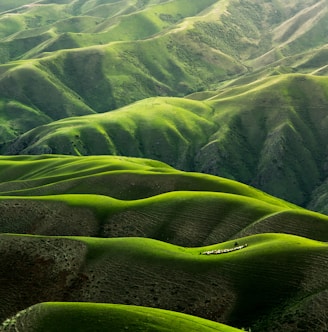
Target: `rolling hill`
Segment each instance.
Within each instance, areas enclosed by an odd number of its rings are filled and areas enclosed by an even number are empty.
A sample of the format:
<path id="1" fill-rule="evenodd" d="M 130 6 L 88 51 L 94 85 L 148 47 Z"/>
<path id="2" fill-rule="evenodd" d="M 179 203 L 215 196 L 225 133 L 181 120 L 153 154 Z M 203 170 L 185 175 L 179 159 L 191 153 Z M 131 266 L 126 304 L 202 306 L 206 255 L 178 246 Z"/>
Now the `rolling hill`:
<path id="1" fill-rule="evenodd" d="M 319 206 L 325 206 L 326 199 L 313 194 L 317 187 L 327 179 L 326 157 L 326 146 L 320 143 L 327 141 L 328 125 L 326 111 L 328 104 L 328 78 L 296 74 L 281 74 L 262 79 L 242 86 L 229 86 L 204 97 L 203 93 L 193 94 L 189 99 L 158 97 L 144 100 L 114 111 L 98 114 L 64 119 L 38 127 L 22 135 L 15 141 L 3 148 L 4 153 L 15 154 L 41 154 L 48 153 L 74 155 L 104 154 L 151 158 L 163 161 L 179 169 L 208 173 L 238 180 L 252 185 L 273 195 L 303 206 L 309 206 L 323 212 Z M 306 91 L 313 91 L 310 95 Z"/>
<path id="2" fill-rule="evenodd" d="M 327 0 L 295 0 L 291 1 L 243 0 L 1 0 L 0 8 L 0 331 L 38 332 L 43 331 L 180 331 L 325 332 L 328 326 L 327 305 L 328 216 L 328 204 L 327 141 L 328 123 Z"/>
<path id="3" fill-rule="evenodd" d="M 146 237 L 189 247 L 208 245 L 244 236 L 269 232 L 294 234 L 321 241 L 328 241 L 327 225 L 328 217 L 298 207 L 235 181 L 208 175 L 178 171 L 162 163 L 144 159 L 103 156 L 75 157 L 49 155 L 46 157 L 22 156 L 4 157 L 0 158 L 0 206 L 2 213 L 0 232 L 9 233 L 49 235 L 71 235 L 101 237 Z"/>
<path id="4" fill-rule="evenodd" d="M 0 315 L 4 330 L 31 326 L 31 331 L 38 331 L 55 319 L 63 310 L 67 310 L 68 316 L 63 318 L 62 324 L 78 324 L 77 317 L 83 313 L 90 316 L 90 324 L 104 315 L 103 310 L 131 310 L 131 325 L 141 309 L 132 309 L 130 305 L 153 307 L 172 311 L 168 315 L 180 312 L 241 328 L 246 327 L 256 331 L 286 331 L 298 331 L 294 325 L 295 319 L 303 326 L 310 326 L 315 319 L 317 329 L 324 328 L 326 280 L 325 262 L 327 258 L 328 217 L 304 209 L 235 181 L 204 174 L 179 171 L 161 162 L 144 159 L 113 156 L 83 156 L 44 155 L 40 156 L 4 156 L 0 158 L 0 201 L 1 219 L 0 226 L 1 288 Z M 71 309 L 62 309 L 62 302 L 90 302 L 89 306 L 71 305 Z M 163 328 L 159 313 L 151 323 L 158 332 Z M 129 305 L 126 309 L 119 307 L 98 307 L 97 303 L 112 303 Z M 118 315 L 117 321 L 102 320 L 104 325 L 123 324 Z M 218 331 L 225 328 L 213 323 L 213 330 Z M 138 328 L 144 328 L 143 319 L 138 318 Z M 48 308 L 41 302 L 57 302 Z M 314 302 L 317 308 L 315 313 L 309 309 Z"/>
<path id="5" fill-rule="evenodd" d="M 207 251 L 217 249 L 232 249 L 235 245 L 235 240 L 206 247 L 190 248 L 180 247 L 149 239 L 131 238 L 108 239 L 72 237 L 49 237 L 13 235 L 1 235 L 1 293 L 6 302 L 1 302 L 0 313 L 5 318 L 36 303 L 52 301 L 71 301 L 112 303 L 154 307 L 195 315 L 235 326 L 251 327 L 255 331 L 281 331 L 277 324 L 284 322 L 284 331 L 299 331 L 295 328 L 295 318 L 299 319 L 300 328 L 308 330 L 313 321 L 324 321 L 326 312 L 327 264 L 328 246 L 324 243 L 291 235 L 275 234 L 262 234 L 238 239 L 238 243 L 248 247 L 226 253 L 210 255 L 201 254 Z M 314 296 L 318 298 L 316 312 L 308 311 L 309 298 Z M 285 316 L 286 309 L 297 311 L 292 317 Z M 323 331 L 324 324 L 316 323 L 317 331 Z M 48 319 L 53 320 L 57 316 L 55 311 Z"/>
<path id="6" fill-rule="evenodd" d="M 321 212 L 326 212 L 326 197 L 322 193 L 326 179 L 326 152 L 320 142 L 326 142 L 327 73 L 327 1 L 296 1 L 291 4 L 282 2 L 222 0 L 190 1 L 183 0 L 167 1 L 44 1 L 32 3 L 28 1 L 5 2 L 0 10 L 2 64 L 0 68 L 0 141 L 2 154 L 33 154 L 48 153 L 84 155 L 93 154 L 111 154 L 158 159 L 180 169 L 204 172 L 231 178 L 250 184 L 279 197 Z M 192 104 L 190 98 L 203 102 Z M 180 97 L 172 100 L 157 97 Z"/>
<path id="7" fill-rule="evenodd" d="M 170 331 L 173 325 L 175 331 L 198 331 L 237 332 L 241 330 L 230 327 L 207 320 L 184 314 L 176 313 L 165 310 L 136 306 L 102 304 L 55 302 L 51 303 L 44 303 L 36 305 L 24 310 L 5 322 L 3 326 L 8 331 L 20 330 L 22 328 L 26 332 L 41 332 L 45 331 L 54 332 L 59 330 L 64 332 L 77 331 L 90 331 L 101 332 L 109 329 L 113 331 L 125 331 L 130 329 L 134 331 Z"/>

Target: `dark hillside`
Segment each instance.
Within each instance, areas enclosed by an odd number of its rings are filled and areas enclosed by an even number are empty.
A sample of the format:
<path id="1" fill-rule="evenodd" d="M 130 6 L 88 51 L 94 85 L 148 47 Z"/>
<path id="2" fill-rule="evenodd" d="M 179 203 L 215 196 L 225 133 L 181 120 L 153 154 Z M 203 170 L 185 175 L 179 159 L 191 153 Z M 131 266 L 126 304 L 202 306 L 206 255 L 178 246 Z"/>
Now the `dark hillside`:
<path id="1" fill-rule="evenodd" d="M 57 238 L 8 235 L 1 235 L 1 295 L 7 299 L 5 303 L 1 302 L 0 315 L 3 319 L 31 305 L 46 301 L 67 301 L 96 302 L 139 305 L 173 310 L 179 312 L 187 313 L 236 326 L 246 326 L 255 331 L 264 331 L 256 328 L 257 324 L 273 324 L 274 320 L 269 319 L 271 313 L 277 317 L 277 310 L 293 305 L 298 300 L 299 315 L 304 317 L 303 325 L 308 329 L 311 325 L 310 316 L 318 321 L 324 317 L 326 307 L 318 304 L 315 316 L 306 311 L 305 298 L 327 290 L 327 244 L 290 235 L 267 234 L 238 239 L 239 243 L 249 245 L 242 249 L 223 254 L 211 255 L 199 254 L 208 250 L 233 248 L 235 240 L 207 247 L 187 249 L 148 239 L 131 238 L 127 239 Z M 284 331 L 303 331 L 295 326 L 293 319 L 285 317 Z M 323 331 L 323 323 L 317 323 L 318 331 Z"/>

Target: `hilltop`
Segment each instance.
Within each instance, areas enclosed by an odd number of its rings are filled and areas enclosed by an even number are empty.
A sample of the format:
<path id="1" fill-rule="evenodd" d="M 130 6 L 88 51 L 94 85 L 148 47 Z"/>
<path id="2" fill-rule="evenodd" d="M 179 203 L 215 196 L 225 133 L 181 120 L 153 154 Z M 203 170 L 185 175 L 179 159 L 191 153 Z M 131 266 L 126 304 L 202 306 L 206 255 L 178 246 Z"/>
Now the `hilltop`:
<path id="1" fill-rule="evenodd" d="M 300 331 L 300 328 L 309 330 L 315 321 L 317 331 L 323 331 L 326 308 L 325 294 L 327 289 L 327 244 L 316 241 L 290 235 L 276 234 L 262 234 L 238 239 L 240 243 L 248 245 L 244 248 L 224 254 L 210 255 L 200 255 L 205 250 L 230 248 L 234 246 L 235 241 L 225 242 L 208 247 L 192 248 L 180 247 L 149 239 L 131 238 L 107 239 L 72 237 L 43 237 L 12 235 L 1 235 L 1 292 L 7 300 L 0 305 L 0 316 L 5 318 L 20 310 L 39 302 L 49 301 L 114 303 L 161 308 L 194 315 L 236 326 L 250 327 L 255 331 Z M 70 319 L 68 315 L 80 315 L 78 310 L 84 310 L 77 304 L 63 316 L 62 320 Z M 40 311 L 30 315 L 32 322 L 42 315 L 47 307 L 39 306 Z M 51 313 L 51 305 L 47 320 L 42 324 L 48 324 L 54 320 L 58 312 Z M 85 306 L 87 315 L 91 315 L 96 306 Z M 137 313 L 138 309 L 130 307 L 129 311 Z M 315 297 L 316 309 L 311 306 Z M 13 274 L 18 277 L 12 279 Z M 95 314 L 102 314 L 99 310 Z"/>
<path id="2" fill-rule="evenodd" d="M 326 152 L 321 142 L 326 142 L 327 74 L 327 8 L 324 1 L 297 1 L 293 4 L 278 2 L 269 3 L 261 0 L 256 2 L 228 0 L 187 1 L 135 1 L 131 0 L 122 2 L 102 1 L 39 1 L 31 5 L 29 1 L 4 2 L 0 10 L 2 62 L 0 80 L 1 154 L 39 154 L 48 153 L 85 155 L 102 154 L 121 155 L 157 159 L 183 170 L 204 172 L 234 179 L 257 187 L 271 194 L 312 209 L 326 213 Z"/>
<path id="3" fill-rule="evenodd" d="M 259 0 L 1 0 L 0 8 L 0 331 L 27 332 L 55 331 L 159 331 L 276 332 L 327 331 L 328 189 L 327 143 L 328 75 L 328 11 L 327 0 L 295 0 L 291 2 Z"/>
<path id="4" fill-rule="evenodd" d="M 328 78 L 296 74 L 282 74 L 272 76 L 241 86 L 233 85 L 207 95 L 202 93 L 194 94 L 188 98 L 175 98 L 159 97 L 147 99 L 114 111 L 100 114 L 63 119 L 34 129 L 22 135 L 12 143 L 3 148 L 3 152 L 11 154 L 41 154 L 48 153 L 74 155 L 100 155 L 105 154 L 149 158 L 160 160 L 182 170 L 202 172 L 234 179 L 257 187 L 273 195 L 303 206 L 312 208 L 322 212 L 327 212 L 325 205 L 326 199 L 317 194 L 317 187 L 325 182 L 327 178 L 325 146 L 321 143 L 327 141 L 328 124 L 326 120 L 326 111 L 328 104 Z"/>

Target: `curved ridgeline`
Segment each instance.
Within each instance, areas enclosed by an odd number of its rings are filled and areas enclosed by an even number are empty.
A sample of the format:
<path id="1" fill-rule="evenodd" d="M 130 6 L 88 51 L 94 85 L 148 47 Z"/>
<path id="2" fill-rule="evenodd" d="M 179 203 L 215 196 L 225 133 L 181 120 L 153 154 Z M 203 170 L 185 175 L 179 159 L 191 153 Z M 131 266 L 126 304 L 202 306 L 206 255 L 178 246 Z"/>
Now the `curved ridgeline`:
<path id="1" fill-rule="evenodd" d="M 92 321 L 104 310 L 131 310 L 131 325 L 140 309 L 132 307 L 105 307 L 98 311 L 96 302 L 152 307 L 193 315 L 237 327 L 248 327 L 256 331 L 295 331 L 294 320 L 309 328 L 314 318 L 319 322 L 323 319 L 326 306 L 318 303 L 325 303 L 327 246 L 327 227 L 328 217 L 298 207 L 235 181 L 204 174 L 181 172 L 160 162 L 144 159 L 106 156 L 78 157 L 48 155 L 44 156 L 9 156 L 0 158 L 0 183 L 1 232 L 18 234 L 2 234 L 0 243 L 1 263 L 1 294 L 6 301 L 0 301 L 0 313 L 4 329 L 16 329 L 22 326 L 43 326 L 63 310 L 60 304 L 54 307 L 43 302 L 73 302 L 59 324 L 80 324 L 83 315 Z M 188 321 L 213 327 L 216 331 L 230 331 L 229 327 L 178 316 L 188 325 Z M 154 323 L 160 332 L 163 322 L 161 312 L 154 312 Z M 91 306 L 82 308 L 77 302 L 88 302 Z M 314 313 L 312 304 L 317 302 Z M 111 325 L 106 319 L 102 324 Z"/>

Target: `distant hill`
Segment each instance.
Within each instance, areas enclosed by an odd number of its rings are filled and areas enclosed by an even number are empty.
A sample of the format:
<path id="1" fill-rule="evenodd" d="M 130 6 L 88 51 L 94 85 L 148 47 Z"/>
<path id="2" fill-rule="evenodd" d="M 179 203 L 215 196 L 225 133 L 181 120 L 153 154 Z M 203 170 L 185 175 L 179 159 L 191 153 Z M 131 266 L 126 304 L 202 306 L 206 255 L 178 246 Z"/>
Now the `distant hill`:
<path id="1" fill-rule="evenodd" d="M 246 85 L 232 85 L 210 94 L 199 93 L 191 95 L 191 99 L 173 98 L 153 98 L 144 100 L 112 112 L 62 120 L 38 127 L 24 134 L 3 149 L 3 153 L 16 154 L 37 154 L 48 153 L 78 155 L 104 154 L 143 157 L 161 160 L 180 169 L 208 173 L 230 178 L 251 184 L 271 194 L 301 205 L 325 212 L 326 199 L 317 194 L 317 187 L 327 178 L 326 159 L 326 147 L 321 143 L 328 141 L 328 124 L 326 120 L 326 110 L 328 106 L 328 78 L 296 74 L 282 74 L 267 77 Z"/>
<path id="2" fill-rule="evenodd" d="M 67 331 L 157 331 L 280 332 L 327 331 L 328 187 L 328 78 L 328 0 L 268 1 L 264 0 L 1 0 L 0 8 L 0 331 L 20 332 Z"/>
<path id="3" fill-rule="evenodd" d="M 40 1 L 31 5 L 29 1 L 22 1 L 3 3 L 0 14 L 2 62 L 0 69 L 0 114 L 1 150 L 3 154 L 30 154 L 51 153 L 84 155 L 95 154 L 112 154 L 158 159 L 180 169 L 199 171 L 232 178 L 252 185 L 294 203 L 327 213 L 325 192 L 326 170 L 326 152 L 322 142 L 327 142 L 325 114 L 327 103 L 327 8 L 325 1 L 297 1 L 293 4 L 262 1 L 185 1 L 131 1 L 122 2 L 110 1 Z M 178 97 L 182 99 L 155 99 L 160 96 Z M 182 97 L 201 101 L 194 104 Z"/>

